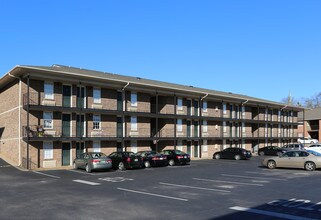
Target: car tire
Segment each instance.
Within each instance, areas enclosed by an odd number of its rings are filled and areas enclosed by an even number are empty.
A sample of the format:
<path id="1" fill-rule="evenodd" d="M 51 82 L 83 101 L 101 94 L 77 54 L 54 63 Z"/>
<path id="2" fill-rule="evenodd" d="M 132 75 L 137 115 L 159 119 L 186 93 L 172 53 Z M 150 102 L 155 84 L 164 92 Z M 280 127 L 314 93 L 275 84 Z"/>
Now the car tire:
<path id="1" fill-rule="evenodd" d="M 120 162 L 118 165 L 118 169 L 124 171 L 122 170 L 126 170 L 125 166 L 123 162 Z"/>
<path id="2" fill-rule="evenodd" d="M 92 170 L 90 166 L 89 165 L 88 163 L 85 168 L 87 173 L 91 173 Z"/>
<path id="3" fill-rule="evenodd" d="M 265 153 L 262 151 L 260 151 L 259 154 L 260 156 L 264 156 Z"/>
<path id="4" fill-rule="evenodd" d="M 170 161 L 169 159 L 169 164 L 170 166 L 174 166 L 175 164 L 175 162 L 172 158 Z"/>
<path id="5" fill-rule="evenodd" d="M 221 158 L 220 154 L 216 154 L 215 153 L 214 158 L 218 160 L 219 159 Z"/>
<path id="6" fill-rule="evenodd" d="M 269 160 L 267 163 L 267 167 L 270 169 L 272 169 L 276 168 L 276 164 L 274 160 Z"/>
<path id="7" fill-rule="evenodd" d="M 145 168 L 150 168 L 151 166 L 149 161 L 145 161 L 144 164 Z"/>
<path id="8" fill-rule="evenodd" d="M 234 158 L 236 160 L 240 160 L 241 158 L 241 156 L 239 155 L 235 155 Z"/>
<path id="9" fill-rule="evenodd" d="M 314 162 L 309 161 L 307 162 L 306 162 L 304 166 L 305 170 L 310 171 L 314 171 L 316 167 Z"/>
<path id="10" fill-rule="evenodd" d="M 78 169 L 78 167 L 74 161 L 73 165 L 73 169 Z"/>

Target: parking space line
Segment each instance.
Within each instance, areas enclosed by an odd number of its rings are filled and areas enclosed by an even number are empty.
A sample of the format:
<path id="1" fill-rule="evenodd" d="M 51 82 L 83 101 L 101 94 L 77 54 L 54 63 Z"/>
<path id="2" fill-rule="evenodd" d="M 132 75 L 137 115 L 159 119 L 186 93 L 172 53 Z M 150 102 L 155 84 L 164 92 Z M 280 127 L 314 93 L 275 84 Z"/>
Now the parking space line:
<path id="1" fill-rule="evenodd" d="M 226 181 L 219 180 L 205 179 L 197 178 L 193 178 L 194 180 L 205 181 L 211 182 L 224 183 L 232 184 L 241 185 L 256 186 L 264 186 L 263 184 L 247 183 L 240 182 Z"/>
<path id="2" fill-rule="evenodd" d="M 48 174 L 43 173 L 36 171 L 32 171 L 35 173 L 46 176 L 53 178 L 55 178 L 60 179 L 61 177 L 56 176 Z"/>
<path id="3" fill-rule="evenodd" d="M 196 189 L 210 191 L 220 192 L 227 193 L 231 193 L 231 191 L 223 190 L 216 189 L 210 188 L 197 187 L 193 186 L 182 185 L 167 183 L 159 182 L 159 184 L 163 185 L 172 186 L 186 188 Z"/>
<path id="4" fill-rule="evenodd" d="M 236 206 L 233 207 L 230 207 L 229 209 L 237 211 L 246 212 L 248 212 L 256 214 L 264 215 L 273 217 L 289 219 L 294 220 L 313 220 L 315 219 L 303 217 L 286 214 L 274 212 L 262 210 L 249 208 L 242 207 Z"/>
<path id="5" fill-rule="evenodd" d="M 250 179 L 248 178 L 253 179 L 258 179 L 269 180 L 273 180 L 286 181 L 286 179 L 273 178 L 265 177 L 260 177 L 246 176 L 236 175 L 224 174 L 220 174 L 223 176 L 230 177 L 245 178 Z"/>
<path id="6" fill-rule="evenodd" d="M 99 183 L 93 182 L 81 180 L 73 180 L 71 181 L 81 183 L 94 186 L 98 185 L 102 185 Z"/>
<path id="7" fill-rule="evenodd" d="M 119 190 L 129 192 L 141 194 L 152 196 L 164 198 L 176 200 L 183 201 L 187 202 L 189 200 L 187 199 L 186 199 L 175 197 L 168 196 L 157 194 L 145 192 L 133 190 L 121 188 L 116 188 Z"/>

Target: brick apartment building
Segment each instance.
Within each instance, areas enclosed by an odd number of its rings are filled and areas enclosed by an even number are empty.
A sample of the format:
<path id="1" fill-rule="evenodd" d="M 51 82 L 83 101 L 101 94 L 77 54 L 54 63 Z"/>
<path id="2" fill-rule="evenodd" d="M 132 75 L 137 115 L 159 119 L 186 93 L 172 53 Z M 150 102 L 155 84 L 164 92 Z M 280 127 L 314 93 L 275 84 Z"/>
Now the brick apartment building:
<path id="1" fill-rule="evenodd" d="M 310 137 L 314 139 L 321 140 L 321 107 L 317 107 L 319 108 L 309 109 L 302 112 L 299 112 L 298 116 L 298 120 L 300 124 L 298 126 L 298 136 L 301 137 Z"/>
<path id="2" fill-rule="evenodd" d="M 297 141 L 297 117 L 302 108 L 246 96 L 139 78 L 57 65 L 49 66 L 16 66 L 0 79 L 0 99 L 3 103 L 0 107 L 0 156 L 12 164 L 30 169 L 42 167 L 46 168 L 72 165 L 72 160 L 80 153 L 86 151 L 100 151 L 108 154 L 114 151 L 135 151 L 152 149 L 158 151 L 165 149 L 178 149 L 188 152 L 192 158 L 211 158 L 213 153 L 228 147 L 241 147 L 251 150 L 256 146 L 262 147 L 271 144 L 280 145 Z"/>

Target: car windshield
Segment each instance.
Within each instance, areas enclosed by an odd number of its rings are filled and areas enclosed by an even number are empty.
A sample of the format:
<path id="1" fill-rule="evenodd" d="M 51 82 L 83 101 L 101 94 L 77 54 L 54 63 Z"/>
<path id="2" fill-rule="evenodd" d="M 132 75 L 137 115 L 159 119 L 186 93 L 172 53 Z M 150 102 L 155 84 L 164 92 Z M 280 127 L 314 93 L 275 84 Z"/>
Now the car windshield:
<path id="1" fill-rule="evenodd" d="M 135 156 L 135 153 L 131 152 L 124 152 L 124 156 L 128 157 Z"/>
<path id="2" fill-rule="evenodd" d="M 175 154 L 180 155 L 186 154 L 185 153 L 179 150 L 175 150 Z"/>
<path id="3" fill-rule="evenodd" d="M 104 157 L 108 157 L 103 153 L 97 152 L 99 153 L 90 153 L 92 158 L 97 159 Z"/>

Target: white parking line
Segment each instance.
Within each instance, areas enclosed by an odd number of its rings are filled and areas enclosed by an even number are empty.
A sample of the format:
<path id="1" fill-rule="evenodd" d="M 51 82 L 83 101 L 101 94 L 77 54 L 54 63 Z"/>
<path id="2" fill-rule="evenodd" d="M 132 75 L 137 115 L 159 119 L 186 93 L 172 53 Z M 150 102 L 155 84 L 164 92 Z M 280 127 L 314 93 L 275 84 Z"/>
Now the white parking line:
<path id="1" fill-rule="evenodd" d="M 242 207 L 236 206 L 232 207 L 229 208 L 229 209 L 238 211 L 247 212 L 263 215 L 271 216 L 273 217 L 289 219 L 294 220 L 313 220 L 315 219 L 309 218 L 308 218 L 297 216 L 286 214 L 274 212 L 262 210 L 249 208 Z"/>
<path id="2" fill-rule="evenodd" d="M 48 174 L 43 173 L 36 171 L 32 171 L 35 173 L 46 176 L 59 179 L 60 178 L 62 177 L 60 177 Z"/>
<path id="3" fill-rule="evenodd" d="M 226 181 L 219 180 L 205 179 L 197 178 L 193 178 L 194 180 L 205 181 L 211 182 L 224 183 L 232 184 L 241 185 L 257 186 L 264 186 L 263 184 L 247 183 L 240 182 Z"/>
<path id="4" fill-rule="evenodd" d="M 230 177 L 245 178 L 250 179 L 248 178 L 254 179 L 258 179 L 269 180 L 273 180 L 286 181 L 286 179 L 273 178 L 267 177 L 260 177 L 246 176 L 236 175 L 224 174 L 220 174 L 223 176 Z"/>
<path id="5" fill-rule="evenodd" d="M 216 189 L 210 188 L 196 187 L 192 186 L 182 185 L 167 183 L 159 182 L 159 184 L 163 185 L 172 186 L 185 188 L 189 188 L 203 190 L 211 191 L 220 192 L 227 193 L 231 193 L 231 191 L 223 190 Z"/>
<path id="6" fill-rule="evenodd" d="M 102 185 L 99 183 L 93 182 L 81 180 L 72 180 L 75 182 L 81 183 L 89 185 L 94 185 L 92 186 L 98 185 Z"/>
<path id="7" fill-rule="evenodd" d="M 141 194 L 152 196 L 154 196 L 164 198 L 176 200 L 183 201 L 187 202 L 188 200 L 189 199 L 184 199 L 176 197 L 167 196 L 158 194 L 150 193 L 139 191 L 127 189 L 121 188 L 116 188 L 119 190 L 129 192 Z"/>

